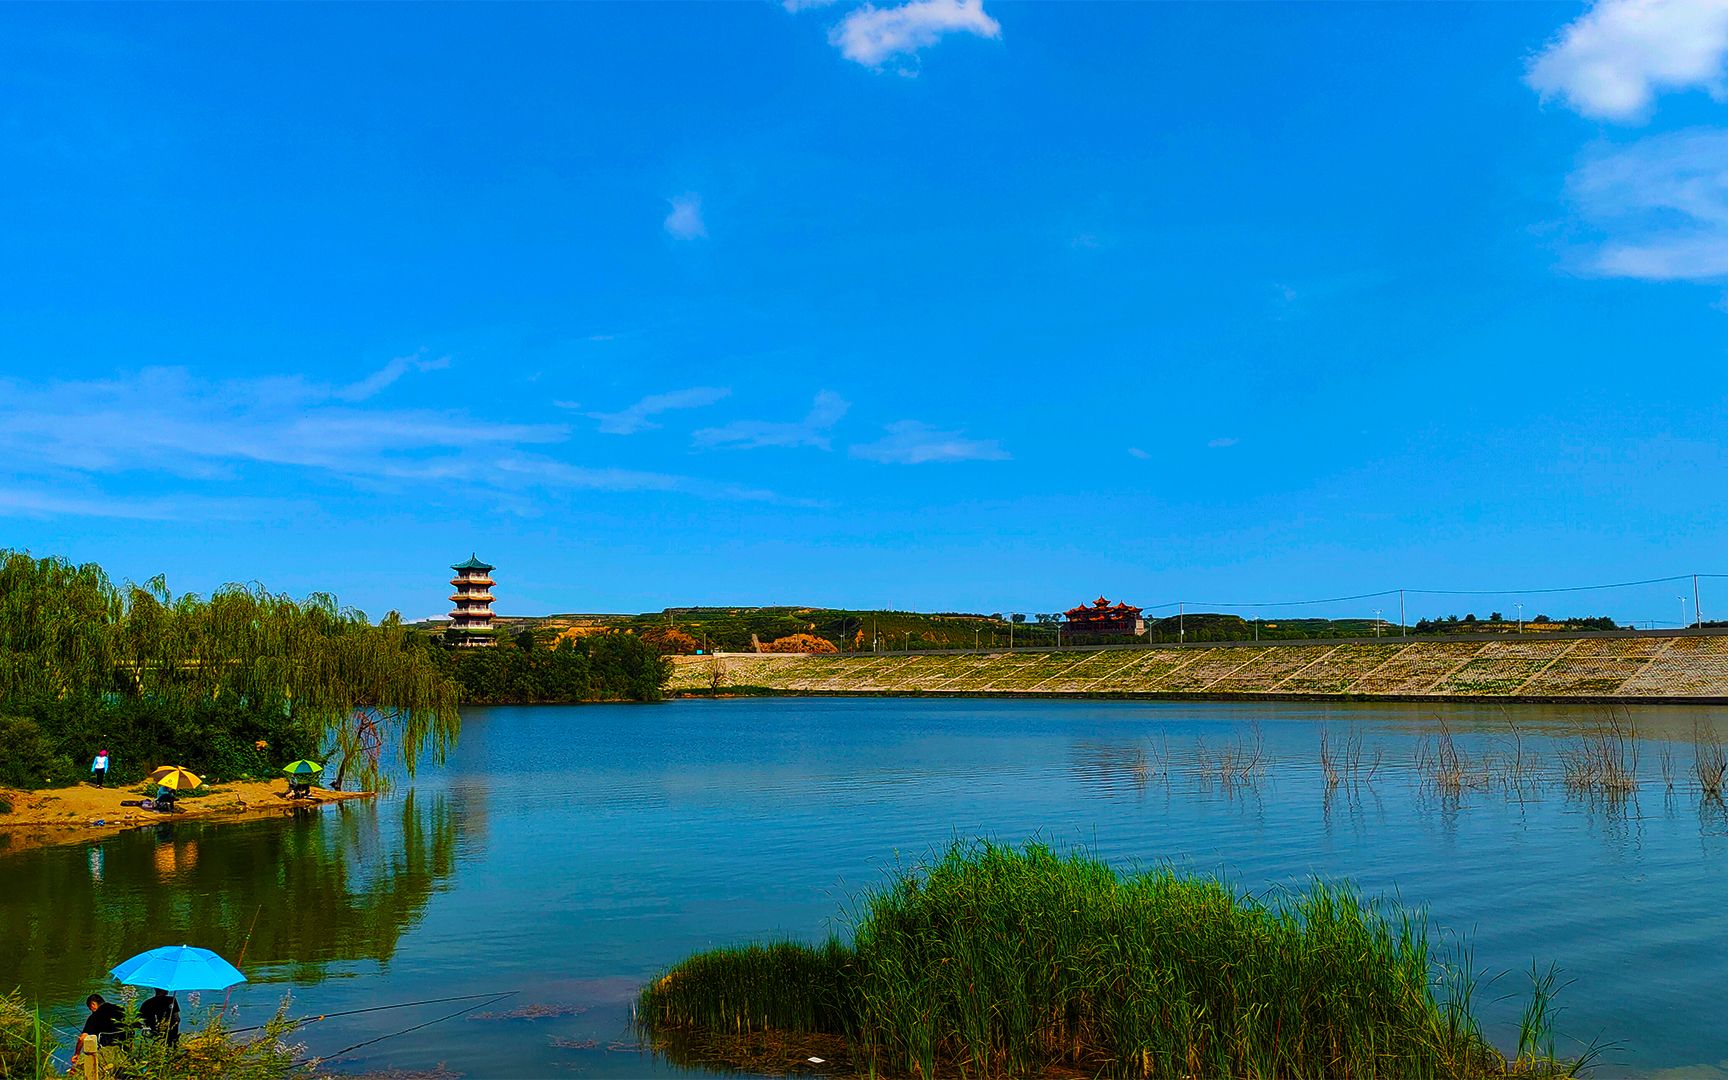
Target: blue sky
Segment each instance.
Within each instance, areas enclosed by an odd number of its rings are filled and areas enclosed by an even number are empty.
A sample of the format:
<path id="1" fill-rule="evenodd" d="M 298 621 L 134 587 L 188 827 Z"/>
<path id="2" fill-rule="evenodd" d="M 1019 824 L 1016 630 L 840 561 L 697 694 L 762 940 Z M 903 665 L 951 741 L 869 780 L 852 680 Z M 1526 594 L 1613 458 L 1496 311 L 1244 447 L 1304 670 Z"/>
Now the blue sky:
<path id="1" fill-rule="evenodd" d="M 1728 321 L 1728 5 L 1721 0 L 1612 0 L 1580 5 L 838 3 L 825 4 L 4 6 L 0 23 L 0 542 L 198 591 L 237 579 L 419 617 L 447 609 L 444 566 L 475 551 L 497 564 L 501 612 L 642 610 L 695 603 L 788 603 L 991 611 L 1056 610 L 1101 592 L 1135 602 L 1297 600 L 1392 588 L 1529 589 L 1728 569 L 1724 507 Z M 1677 622 L 1673 587 L 1549 604 Z M 1410 617 L 1466 607 L 1432 598 Z"/>

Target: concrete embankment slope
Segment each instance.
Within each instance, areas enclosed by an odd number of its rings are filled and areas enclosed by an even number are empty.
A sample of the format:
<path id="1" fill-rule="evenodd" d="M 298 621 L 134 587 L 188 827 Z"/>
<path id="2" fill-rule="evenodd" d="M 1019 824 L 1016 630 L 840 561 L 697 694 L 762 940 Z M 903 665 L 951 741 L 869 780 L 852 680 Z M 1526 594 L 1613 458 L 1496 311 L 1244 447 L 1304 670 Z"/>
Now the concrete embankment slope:
<path id="1" fill-rule="evenodd" d="M 1124 647 L 983 653 L 926 653 L 871 655 L 740 654 L 677 658 L 668 691 L 674 694 L 761 690 L 789 693 L 1083 695 L 1141 696 L 1187 695 L 1298 697 L 1563 699 L 1601 701 L 1728 701 L 1728 637 L 1717 631 L 1700 631 L 1413 640 Z"/>

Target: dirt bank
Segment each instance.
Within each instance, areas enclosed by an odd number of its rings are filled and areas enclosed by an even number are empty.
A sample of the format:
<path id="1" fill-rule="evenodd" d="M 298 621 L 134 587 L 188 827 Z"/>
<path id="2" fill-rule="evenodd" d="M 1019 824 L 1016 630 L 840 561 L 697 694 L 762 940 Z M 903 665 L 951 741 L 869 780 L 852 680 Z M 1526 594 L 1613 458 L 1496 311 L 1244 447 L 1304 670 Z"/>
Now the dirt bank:
<path id="1" fill-rule="evenodd" d="M 154 792 L 154 785 L 99 788 L 86 783 L 67 788 L 32 791 L 0 788 L 0 800 L 11 804 L 11 813 L 0 813 L 0 855 L 47 844 L 84 841 L 128 829 L 192 819 L 218 819 L 290 814 L 345 800 L 368 797 L 371 793 L 313 790 L 312 798 L 288 800 L 285 779 L 229 782 L 213 788 L 205 795 L 179 798 L 174 814 L 123 806 L 124 801 L 140 801 Z"/>

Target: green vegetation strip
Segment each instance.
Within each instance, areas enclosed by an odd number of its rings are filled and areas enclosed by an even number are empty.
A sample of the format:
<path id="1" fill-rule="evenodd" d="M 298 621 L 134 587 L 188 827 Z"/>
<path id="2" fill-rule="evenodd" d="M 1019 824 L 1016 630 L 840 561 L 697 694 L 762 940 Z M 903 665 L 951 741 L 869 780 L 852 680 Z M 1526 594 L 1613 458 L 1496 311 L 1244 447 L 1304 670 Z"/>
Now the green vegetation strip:
<path id="1" fill-rule="evenodd" d="M 834 938 L 818 946 L 784 943 L 718 949 L 689 958 L 643 989 L 637 1020 L 657 1050 L 685 1063 L 727 1064 L 728 1046 L 759 1053 L 766 1034 L 795 1062 L 799 1036 L 843 1039 L 851 1067 L 875 1074 L 1005 1076 L 1072 1073 L 1119 1076 L 1461 1077 L 1568 1074 L 1579 1065 L 1554 1060 L 1549 1025 L 1552 979 L 1537 981 L 1511 1060 L 1488 1043 L 1470 1009 L 1471 977 L 1432 954 L 1425 917 L 1381 904 L 1365 904 L 1347 887 L 1316 885 L 1288 902 L 1269 905 L 1237 894 L 1216 880 L 1160 870 L 1126 876 L 1087 856 L 978 842 L 956 846 L 923 874 L 907 874 L 860 899 L 851 945 Z"/>

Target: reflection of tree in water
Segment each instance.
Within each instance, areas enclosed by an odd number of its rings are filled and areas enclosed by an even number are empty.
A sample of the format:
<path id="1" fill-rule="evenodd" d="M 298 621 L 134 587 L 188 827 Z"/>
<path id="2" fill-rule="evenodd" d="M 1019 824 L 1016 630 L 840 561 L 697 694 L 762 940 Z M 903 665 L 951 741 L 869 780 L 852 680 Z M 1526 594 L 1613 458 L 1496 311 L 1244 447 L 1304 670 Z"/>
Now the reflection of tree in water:
<path id="1" fill-rule="evenodd" d="M 472 824 L 464 807 L 443 796 L 428 800 L 410 794 L 399 801 L 350 803 L 324 811 L 310 811 L 292 821 L 225 825 L 187 823 L 121 834 L 93 848 L 71 846 L 31 851 L 3 860 L 8 886 L 0 892 L 0 955 L 19 960 L 8 976 L 30 996 L 46 1002 L 80 995 L 107 978 L 109 967 L 143 949 L 182 942 L 211 948 L 233 959 L 245 948 L 245 965 L 255 978 L 318 981 L 330 963 L 359 960 L 390 962 L 402 934 L 422 917 L 433 895 L 451 886 L 459 840 Z M 287 966 L 260 972 L 263 965 Z"/>

